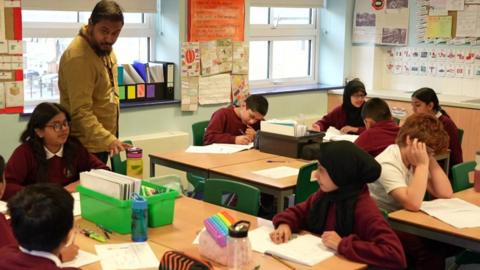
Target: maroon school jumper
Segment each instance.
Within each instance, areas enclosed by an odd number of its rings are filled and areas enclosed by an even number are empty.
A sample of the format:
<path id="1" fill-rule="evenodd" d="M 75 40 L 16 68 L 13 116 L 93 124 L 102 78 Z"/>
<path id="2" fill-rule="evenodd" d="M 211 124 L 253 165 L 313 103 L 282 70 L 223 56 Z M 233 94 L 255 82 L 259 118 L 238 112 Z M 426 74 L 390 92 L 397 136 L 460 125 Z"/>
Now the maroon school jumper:
<path id="1" fill-rule="evenodd" d="M 367 129 L 361 134 L 359 136 L 354 143 L 360 148 L 364 150 L 374 157 L 381 153 L 385 148 L 394 143 L 399 131 L 399 126 L 392 120 L 385 120 L 377 122 L 371 127 Z"/>
<path id="2" fill-rule="evenodd" d="M 232 105 L 227 107 L 220 109 L 213 113 L 208 126 L 205 132 L 203 140 L 203 144 L 207 145 L 215 143 L 220 143 L 235 144 L 235 137 L 243 135 L 246 131 L 247 127 L 235 113 L 235 107 Z M 259 130 L 259 122 L 258 122 L 252 126 L 255 130 Z"/>
<path id="3" fill-rule="evenodd" d="M 19 247 L 15 245 L 8 245 L 0 248 L 0 270 L 28 270 L 32 269 L 51 270 L 56 270 L 60 269 L 69 270 L 79 270 L 79 268 L 67 267 L 63 268 L 56 266 L 55 262 L 49 259 L 41 257 L 31 255 L 20 251 Z"/>
<path id="4" fill-rule="evenodd" d="M 459 144 L 458 137 L 458 129 L 454 122 L 453 122 L 449 116 L 442 114 L 439 118 L 443 125 L 445 130 L 448 134 L 450 138 L 449 148 L 451 152 L 450 155 L 450 167 L 453 167 L 452 166 L 463 162 L 463 157 L 461 145 Z"/>
<path id="5" fill-rule="evenodd" d="M 338 253 L 350 260 L 355 261 L 382 268 L 393 269 L 401 269 L 406 268 L 406 261 L 403 249 L 399 239 L 382 216 L 376 205 L 375 201 L 371 198 L 367 187 L 359 194 L 356 204 L 355 215 L 355 222 L 352 234 L 348 236 L 343 237 L 338 247 Z M 289 224 L 293 234 L 305 229 L 306 220 L 310 209 L 315 201 L 322 196 L 323 192 L 319 190 L 302 203 L 295 205 L 278 214 L 273 218 L 273 222 L 276 228 L 283 223 Z M 325 231 L 329 231 L 334 230 L 335 222 L 335 206 L 331 205 L 329 209 L 327 220 L 325 226 Z"/>
<path id="6" fill-rule="evenodd" d="M 18 244 L 13 234 L 11 227 L 9 223 L 6 219 L 4 215 L 5 214 L 0 213 L 0 248 L 9 245 L 16 245 Z"/>
<path id="7" fill-rule="evenodd" d="M 7 184 L 2 200 L 7 200 L 25 186 L 35 184 L 38 167 L 38 163 L 34 155 L 33 150 L 29 143 L 23 143 L 16 149 L 8 161 L 5 170 L 5 177 Z M 79 144 L 76 153 L 73 167 L 76 171 L 71 175 L 66 176 L 66 168 L 65 159 L 55 156 L 48 160 L 48 181 L 52 183 L 57 183 L 64 186 L 76 181 L 79 180 L 79 172 L 88 171 L 92 169 L 110 169 L 96 157 L 88 152 L 81 144 Z"/>
<path id="8" fill-rule="evenodd" d="M 325 131 L 331 126 L 332 126 L 339 130 L 343 127 L 347 125 L 347 116 L 341 105 L 339 105 L 339 106 L 335 108 L 321 119 L 314 123 L 320 126 L 320 131 Z M 365 127 L 363 125 L 362 127 L 358 127 L 359 129 L 357 133 L 358 134 L 360 134 L 365 131 Z"/>

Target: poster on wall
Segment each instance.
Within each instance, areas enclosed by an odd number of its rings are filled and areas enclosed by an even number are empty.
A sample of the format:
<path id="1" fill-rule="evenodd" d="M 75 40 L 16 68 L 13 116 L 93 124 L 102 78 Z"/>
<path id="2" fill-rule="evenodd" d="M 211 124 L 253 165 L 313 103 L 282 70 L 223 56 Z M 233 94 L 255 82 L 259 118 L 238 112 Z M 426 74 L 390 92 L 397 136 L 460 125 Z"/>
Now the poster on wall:
<path id="1" fill-rule="evenodd" d="M 353 43 L 369 43 L 387 45 L 407 45 L 409 14 L 408 0 L 395 0 L 373 1 L 378 2 L 375 6 L 371 0 L 356 0 L 353 22 L 353 28 L 352 39 Z"/>
<path id="2" fill-rule="evenodd" d="M 188 0 L 188 41 L 209 41 L 219 39 L 229 38 L 235 41 L 244 41 L 245 9 L 245 0 L 207 0 Z"/>

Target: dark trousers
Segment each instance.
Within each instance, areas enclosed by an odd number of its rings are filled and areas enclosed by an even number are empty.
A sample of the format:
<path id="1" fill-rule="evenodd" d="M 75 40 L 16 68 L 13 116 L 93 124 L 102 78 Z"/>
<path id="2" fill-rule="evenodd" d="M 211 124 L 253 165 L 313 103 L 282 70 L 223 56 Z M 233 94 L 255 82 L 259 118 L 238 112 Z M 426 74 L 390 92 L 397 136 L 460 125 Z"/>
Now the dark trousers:
<path id="1" fill-rule="evenodd" d="M 109 152 L 96 152 L 98 153 L 93 153 L 94 155 L 104 163 L 107 164 L 109 156 Z"/>

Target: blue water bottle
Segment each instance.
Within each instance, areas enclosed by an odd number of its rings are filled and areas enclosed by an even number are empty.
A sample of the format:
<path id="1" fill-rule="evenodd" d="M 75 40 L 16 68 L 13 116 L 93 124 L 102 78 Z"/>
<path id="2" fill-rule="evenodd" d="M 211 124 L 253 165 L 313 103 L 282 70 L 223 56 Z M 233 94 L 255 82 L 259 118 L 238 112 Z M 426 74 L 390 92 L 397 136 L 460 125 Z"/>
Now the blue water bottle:
<path id="1" fill-rule="evenodd" d="M 131 231 L 132 241 L 137 242 L 142 242 L 147 240 L 147 236 L 148 214 L 148 204 L 146 199 L 140 196 L 136 192 L 132 196 L 132 227 Z"/>

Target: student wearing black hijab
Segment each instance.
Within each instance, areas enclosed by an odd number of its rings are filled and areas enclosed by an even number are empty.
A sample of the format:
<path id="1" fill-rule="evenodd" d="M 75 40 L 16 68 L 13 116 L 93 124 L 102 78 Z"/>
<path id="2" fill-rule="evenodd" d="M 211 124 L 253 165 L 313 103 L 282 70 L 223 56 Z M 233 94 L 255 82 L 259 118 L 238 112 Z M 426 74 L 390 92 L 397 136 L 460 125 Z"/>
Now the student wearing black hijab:
<path id="1" fill-rule="evenodd" d="M 365 263 L 372 266 L 391 269 L 401 269 L 406 267 L 406 260 L 402 246 L 397 236 L 389 226 L 378 209 L 374 200 L 371 198 L 366 184 L 373 182 L 380 176 L 381 168 L 374 158 L 350 142 L 344 141 L 322 143 L 316 155 L 319 165 L 314 174 L 320 187 L 318 191 L 310 196 L 306 201 L 291 207 L 276 215 L 272 221 L 276 229 L 269 235 L 274 243 L 288 242 L 292 234 L 304 230 L 320 235 L 324 244 L 349 260 Z"/>
<path id="2" fill-rule="evenodd" d="M 361 113 L 367 93 L 364 84 L 358 79 L 353 79 L 347 83 L 344 89 L 343 96 L 343 103 L 334 109 L 322 118 L 312 125 L 312 129 L 319 131 L 326 131 L 331 126 L 332 126 L 345 133 L 361 134 L 365 129 L 365 125 L 362 118 Z"/>

